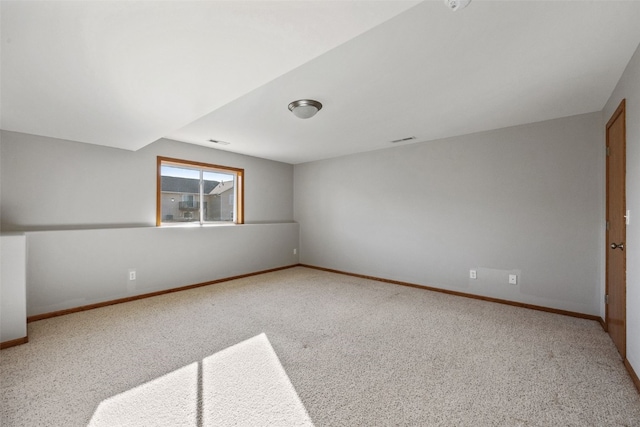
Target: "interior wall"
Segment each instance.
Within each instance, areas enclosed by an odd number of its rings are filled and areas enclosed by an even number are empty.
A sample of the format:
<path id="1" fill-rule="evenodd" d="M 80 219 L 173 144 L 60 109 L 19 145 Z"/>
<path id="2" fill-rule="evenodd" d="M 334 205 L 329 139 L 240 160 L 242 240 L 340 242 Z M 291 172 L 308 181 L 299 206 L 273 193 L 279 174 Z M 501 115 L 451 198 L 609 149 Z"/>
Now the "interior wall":
<path id="1" fill-rule="evenodd" d="M 604 213 L 604 175 L 603 122 L 601 112 L 405 146 L 297 165 L 294 170 L 294 218 L 300 225 L 301 263 L 458 291 L 600 316 L 600 299 L 603 294 L 602 257 Z M 517 274 L 517 285 L 508 283 L 508 274 Z M 477 269 L 477 279 L 469 279 L 469 269 Z"/>
<path id="2" fill-rule="evenodd" d="M 27 236 L 27 315 L 29 316 L 195 284 L 297 264 L 297 255 L 292 255 L 299 238 L 297 223 L 277 223 L 233 226 L 177 227 L 152 227 L 29 232 Z M 136 270 L 136 280 L 129 281 L 129 269 Z"/>
<path id="3" fill-rule="evenodd" d="M 26 285 L 27 315 L 35 315 L 291 265 L 298 264 L 298 255 L 292 254 L 299 241 L 299 227 L 293 220 L 293 169 L 291 165 L 168 140 L 160 140 L 136 152 L 24 134 L 2 131 L 0 144 L 1 202 L 2 231 L 25 231 L 27 243 Z M 245 169 L 245 225 L 223 225 L 156 227 L 156 156 L 172 157 Z M 136 269 L 136 281 L 129 280 L 129 269 Z"/>
<path id="4" fill-rule="evenodd" d="M 27 337 L 26 317 L 26 240 L 24 235 L 16 233 L 10 235 L 4 234 L 0 236 L 0 343 Z"/>
<path id="5" fill-rule="evenodd" d="M 171 157 L 245 169 L 245 222 L 253 223 L 289 222 L 293 220 L 293 167 L 287 164 L 164 139 L 159 140 L 136 152 L 19 133 L 2 131 L 0 149 L 1 169 L 1 226 L 3 231 L 23 231 L 68 228 L 91 228 L 145 226 L 155 226 L 156 210 L 156 156 Z"/>
<path id="6" fill-rule="evenodd" d="M 603 111 L 603 117 L 606 123 L 618 107 L 622 99 L 626 99 L 626 199 L 627 209 L 631 211 L 630 223 L 627 227 L 625 250 L 627 254 L 627 322 L 627 352 L 626 356 L 636 373 L 640 372 L 640 309 L 640 265 L 638 261 L 640 254 L 640 201 L 640 46 L 629 63 Z"/>

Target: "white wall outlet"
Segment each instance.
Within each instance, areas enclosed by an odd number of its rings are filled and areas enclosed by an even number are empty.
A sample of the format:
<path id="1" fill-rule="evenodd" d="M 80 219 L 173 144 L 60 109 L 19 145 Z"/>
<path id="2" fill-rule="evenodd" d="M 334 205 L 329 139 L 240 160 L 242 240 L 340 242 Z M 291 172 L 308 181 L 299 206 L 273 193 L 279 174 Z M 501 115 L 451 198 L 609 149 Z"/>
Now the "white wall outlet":
<path id="1" fill-rule="evenodd" d="M 128 272 L 129 281 L 135 281 L 136 279 L 136 270 L 134 269 L 130 269 Z"/>
<path id="2" fill-rule="evenodd" d="M 510 274 L 509 277 L 509 284 L 516 285 L 517 283 L 517 275 L 513 274 Z"/>
<path id="3" fill-rule="evenodd" d="M 469 272 L 469 278 L 472 279 L 477 279 L 477 270 L 471 269 Z"/>
<path id="4" fill-rule="evenodd" d="M 297 253 L 297 248 L 294 248 L 293 251 L 293 255 L 296 255 Z"/>

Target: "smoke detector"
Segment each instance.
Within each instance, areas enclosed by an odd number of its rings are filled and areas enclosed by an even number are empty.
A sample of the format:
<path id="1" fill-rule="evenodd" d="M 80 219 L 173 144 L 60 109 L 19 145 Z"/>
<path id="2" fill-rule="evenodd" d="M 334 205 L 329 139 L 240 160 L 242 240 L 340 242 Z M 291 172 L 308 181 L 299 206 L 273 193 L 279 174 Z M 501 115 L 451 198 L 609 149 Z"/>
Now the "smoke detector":
<path id="1" fill-rule="evenodd" d="M 452 11 L 456 11 L 462 9 L 463 9 L 468 6 L 471 1 L 472 0 L 444 0 L 445 5 L 451 9 Z"/>

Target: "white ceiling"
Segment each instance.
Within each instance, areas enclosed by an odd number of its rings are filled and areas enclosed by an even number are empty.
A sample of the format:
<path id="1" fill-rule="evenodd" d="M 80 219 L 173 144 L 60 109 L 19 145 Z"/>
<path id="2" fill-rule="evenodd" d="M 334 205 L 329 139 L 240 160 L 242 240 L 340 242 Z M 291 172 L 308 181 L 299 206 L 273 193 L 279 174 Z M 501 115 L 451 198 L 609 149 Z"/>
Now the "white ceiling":
<path id="1" fill-rule="evenodd" d="M 46 2 L 2 1 L 1 89 L 2 129 L 136 150 L 162 137 L 209 146 L 211 138 L 232 143 L 216 148 L 292 163 L 297 163 L 393 146 L 389 141 L 414 135 L 418 142 L 601 110 L 640 41 L 640 1 L 502 1 L 474 0 L 467 9 L 453 13 L 440 1 L 268 1 Z M 308 97 L 324 103 L 324 108 L 313 118 L 301 121 L 286 109 L 290 101 Z"/>
<path id="2" fill-rule="evenodd" d="M 4 1 L 0 2 L 2 44 L 1 49 L 2 129 L 136 150 L 251 91 L 405 10 L 418 2 L 236 1 Z"/>

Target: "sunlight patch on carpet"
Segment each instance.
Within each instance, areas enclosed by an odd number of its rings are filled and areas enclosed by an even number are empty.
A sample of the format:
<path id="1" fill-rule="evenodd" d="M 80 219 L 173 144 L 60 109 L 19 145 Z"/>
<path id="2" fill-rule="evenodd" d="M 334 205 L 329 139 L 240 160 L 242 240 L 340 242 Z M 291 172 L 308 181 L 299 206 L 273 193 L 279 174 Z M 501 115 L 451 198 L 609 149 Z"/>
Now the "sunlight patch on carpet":
<path id="1" fill-rule="evenodd" d="M 254 337 L 151 381 L 105 400 L 97 408 L 89 424 L 90 427 L 154 425 L 161 426 L 264 425 L 314 426 L 266 335 L 263 333 Z"/>

